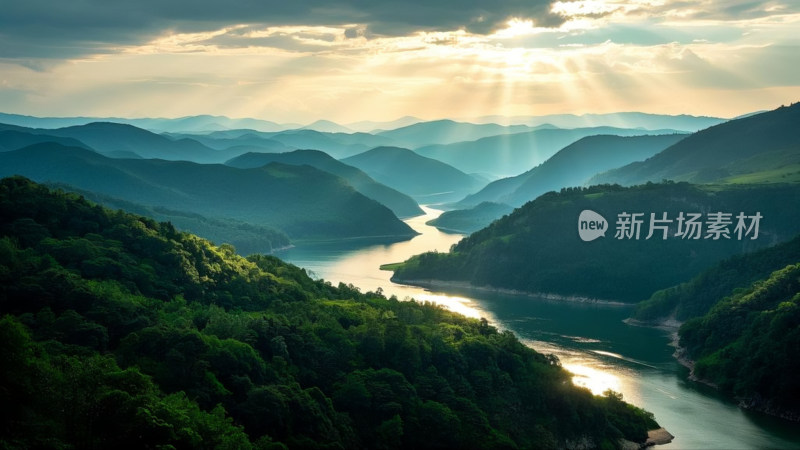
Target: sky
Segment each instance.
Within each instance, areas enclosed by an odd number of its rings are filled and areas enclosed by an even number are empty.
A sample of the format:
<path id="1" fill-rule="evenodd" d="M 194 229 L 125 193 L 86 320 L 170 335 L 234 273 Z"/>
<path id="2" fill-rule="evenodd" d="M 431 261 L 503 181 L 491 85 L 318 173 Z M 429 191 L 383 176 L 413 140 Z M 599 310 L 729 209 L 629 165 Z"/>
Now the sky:
<path id="1" fill-rule="evenodd" d="M 800 0 L 491 0 L 292 0 L 83 0 L 55 2 L 51 0 L 0 1 L 0 112 L 41 116 L 168 117 L 209 114 L 306 124 L 322 118 L 344 124 L 365 120 L 391 120 L 410 115 L 425 119 L 599 113 L 627 111 L 730 117 L 800 101 Z"/>

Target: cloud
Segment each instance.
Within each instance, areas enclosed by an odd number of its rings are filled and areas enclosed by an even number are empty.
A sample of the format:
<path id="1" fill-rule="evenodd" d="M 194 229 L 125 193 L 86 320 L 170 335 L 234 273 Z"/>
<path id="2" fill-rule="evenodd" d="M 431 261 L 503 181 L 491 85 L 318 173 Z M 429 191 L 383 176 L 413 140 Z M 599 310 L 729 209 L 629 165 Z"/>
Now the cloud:
<path id="1" fill-rule="evenodd" d="M 800 5 L 791 0 L 668 0 L 663 2 L 635 2 L 637 6 L 629 11 L 633 14 L 645 14 L 649 16 L 663 17 L 680 20 L 742 21 L 760 19 L 790 14 L 800 13 Z"/>
<path id="2" fill-rule="evenodd" d="M 169 33 L 188 33 L 223 29 L 232 25 L 249 24 L 262 27 L 295 25 L 306 26 L 326 26 L 357 25 L 348 29 L 347 36 L 404 36 L 420 31 L 452 31 L 462 29 L 475 34 L 489 34 L 503 27 L 512 18 L 532 20 L 539 26 L 552 27 L 562 24 L 565 18 L 551 12 L 551 0 L 505 0 L 483 1 L 443 0 L 433 2 L 429 0 L 317 0 L 279 1 L 231 0 L 223 2 L 215 0 L 88 0 L 77 2 L 53 2 L 49 0 L 25 0 L 4 5 L 0 21 L 0 58 L 63 58 L 109 52 L 116 48 L 142 44 Z"/>
<path id="3" fill-rule="evenodd" d="M 285 1 L 233 0 L 226 2 L 167 0 L 50 2 L 46 0 L 27 0 L 5 5 L 0 18 L 0 104 L 8 111 L 40 115 L 146 116 L 154 114 L 178 116 L 207 112 L 307 123 L 319 118 L 352 121 L 379 116 L 388 120 L 408 114 L 431 118 L 468 115 L 635 110 L 731 115 L 780 104 L 800 94 L 800 38 L 797 33 L 800 5 L 773 1 L 707 0 L 521 0 L 489 2 L 462 0 L 391 2 L 384 0 Z"/>

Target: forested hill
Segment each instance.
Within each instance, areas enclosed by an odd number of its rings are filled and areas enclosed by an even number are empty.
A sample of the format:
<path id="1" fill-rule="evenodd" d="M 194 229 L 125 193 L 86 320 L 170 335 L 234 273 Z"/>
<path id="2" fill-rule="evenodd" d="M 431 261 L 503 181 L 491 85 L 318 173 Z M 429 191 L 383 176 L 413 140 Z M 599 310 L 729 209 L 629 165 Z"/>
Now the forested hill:
<path id="1" fill-rule="evenodd" d="M 755 252 L 730 258 L 699 274 L 690 281 L 654 293 L 648 300 L 638 304 L 633 319 L 646 322 L 659 322 L 665 318 L 686 321 L 679 330 L 680 346 L 678 353 L 681 358 L 695 361 L 692 375 L 717 386 L 724 392 L 740 399 L 743 406 L 800 422 L 800 383 L 796 375 L 800 367 L 796 353 L 800 345 L 800 242 L 799 236 L 788 242 Z"/>
<path id="2" fill-rule="evenodd" d="M 790 241 L 752 253 L 737 255 L 721 262 L 686 282 L 655 292 L 649 299 L 638 304 L 632 318 L 646 322 L 657 322 L 668 317 L 681 321 L 705 315 L 715 304 L 738 289 L 746 288 L 756 281 L 765 279 L 773 272 L 800 261 L 800 235 Z"/>
<path id="3" fill-rule="evenodd" d="M 449 253 L 426 253 L 413 257 L 397 267 L 393 280 L 424 283 L 434 280 L 466 281 L 476 286 L 488 286 L 538 293 L 549 293 L 634 302 L 649 298 L 653 292 L 685 281 L 719 261 L 735 254 L 759 249 L 790 239 L 800 233 L 800 184 L 697 186 L 684 183 L 646 184 L 629 188 L 608 185 L 569 189 L 545 194 L 459 242 Z M 607 220 L 605 236 L 589 242 L 580 240 L 578 229 L 580 213 L 584 210 L 596 211 Z M 749 216 L 760 215 L 758 239 L 752 240 L 752 235 L 739 239 L 735 232 L 739 213 Z M 678 216 L 698 213 L 699 239 L 677 237 Z M 729 214 L 728 236 L 709 234 L 708 224 L 711 213 Z M 641 222 L 635 238 L 631 232 L 633 227 L 628 227 L 619 240 L 616 236 L 620 214 L 637 215 Z M 655 228 L 650 239 L 651 214 L 660 221 L 665 213 L 667 222 L 651 222 L 667 228 L 665 240 L 663 229 Z"/>
<path id="4" fill-rule="evenodd" d="M 258 168 L 273 162 L 292 165 L 308 165 L 343 178 L 355 189 L 367 197 L 377 201 L 391 209 L 398 218 L 414 217 L 424 213 L 417 203 L 410 197 L 385 185 L 378 183 L 361 170 L 338 161 L 325 153 L 317 150 L 296 150 L 291 152 L 279 153 L 247 153 L 227 161 L 226 165 L 239 168 Z"/>
<path id="5" fill-rule="evenodd" d="M 715 384 L 724 391 L 733 394 L 742 400 L 743 405 L 800 422 L 800 362 L 797 357 L 797 351 L 800 346 L 800 264 L 795 262 L 744 288 L 736 290 L 729 296 L 722 299 L 706 315 L 689 320 L 680 329 L 680 343 L 690 358 L 696 360 L 692 373 L 697 377 Z"/>
<path id="6" fill-rule="evenodd" d="M 103 208 L 71 194 L 49 190 L 26 179 L 16 176 L 0 181 L 0 383 L 0 448 L 224 448 L 228 449 L 415 448 L 560 448 L 586 440 L 595 446 L 614 447 L 622 436 L 643 443 L 647 429 L 657 426 L 650 415 L 621 401 L 618 396 L 594 397 L 587 391 L 573 386 L 555 358 L 541 355 L 521 344 L 510 332 L 499 332 L 484 321 L 464 318 L 433 305 L 406 302 L 310 279 L 303 270 L 268 256 L 239 257 L 230 246 L 215 247 L 198 237 L 176 231 L 170 224 Z"/>

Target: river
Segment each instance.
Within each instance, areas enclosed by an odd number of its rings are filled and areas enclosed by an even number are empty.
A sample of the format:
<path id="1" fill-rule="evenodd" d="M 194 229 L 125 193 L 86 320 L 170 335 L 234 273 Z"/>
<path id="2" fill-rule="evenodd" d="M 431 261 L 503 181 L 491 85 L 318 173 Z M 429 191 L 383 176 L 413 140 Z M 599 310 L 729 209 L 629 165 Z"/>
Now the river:
<path id="1" fill-rule="evenodd" d="M 800 448 L 800 426 L 738 408 L 735 402 L 720 396 L 714 389 L 686 380 L 687 371 L 673 359 L 668 332 L 657 329 L 631 326 L 621 322 L 631 313 L 631 307 L 558 301 L 526 296 L 450 288 L 446 292 L 396 284 L 389 280 L 391 273 L 378 269 L 381 264 L 402 261 L 412 255 L 432 250 L 446 251 L 464 236 L 441 232 L 425 223 L 441 212 L 424 206 L 426 215 L 405 221 L 421 234 L 411 240 L 385 245 L 366 245 L 362 242 L 341 242 L 294 248 L 281 252 L 277 256 L 305 268 L 316 278 L 353 284 L 363 291 L 382 289 L 384 294 L 438 303 L 467 316 L 484 317 L 498 328 L 510 330 L 523 342 L 540 352 L 555 354 L 574 375 L 573 382 L 587 387 L 597 394 L 609 389 L 622 393 L 625 400 L 653 412 L 658 422 L 677 438 L 671 443 L 657 448 L 662 449 L 762 449 L 769 448 L 792 449 Z"/>

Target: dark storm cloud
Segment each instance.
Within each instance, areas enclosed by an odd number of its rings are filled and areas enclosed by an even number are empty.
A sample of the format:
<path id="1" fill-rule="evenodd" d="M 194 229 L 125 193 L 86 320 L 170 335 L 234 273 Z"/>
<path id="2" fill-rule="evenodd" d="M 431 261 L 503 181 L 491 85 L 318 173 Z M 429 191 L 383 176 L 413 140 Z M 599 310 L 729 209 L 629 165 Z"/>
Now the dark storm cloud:
<path id="1" fill-rule="evenodd" d="M 461 29 L 478 34 L 487 34 L 503 27 L 510 18 L 532 19 L 539 26 L 559 26 L 565 19 L 550 12 L 552 0 L 419 0 L 401 1 L 379 0 L 309 0 L 305 1 L 277 0 L 87 0 L 77 1 L 25 0 L 6 3 L 0 16 L 0 58 L 63 58 L 85 54 L 102 53 L 119 46 L 140 44 L 167 32 L 191 32 L 216 30 L 232 24 L 285 25 L 334 25 L 355 24 L 367 27 L 358 32 L 368 36 L 402 36 L 418 31 L 447 31 Z M 358 34 L 355 29 L 347 35 Z"/>

